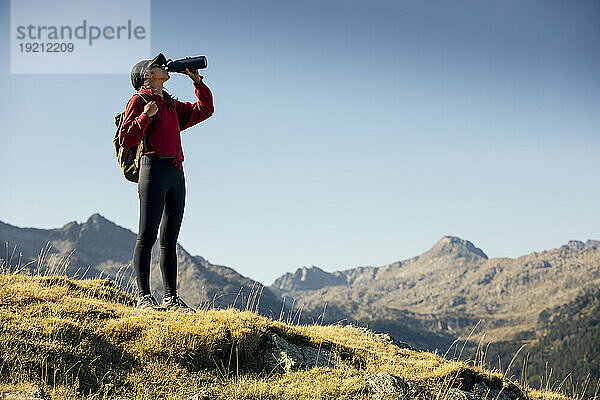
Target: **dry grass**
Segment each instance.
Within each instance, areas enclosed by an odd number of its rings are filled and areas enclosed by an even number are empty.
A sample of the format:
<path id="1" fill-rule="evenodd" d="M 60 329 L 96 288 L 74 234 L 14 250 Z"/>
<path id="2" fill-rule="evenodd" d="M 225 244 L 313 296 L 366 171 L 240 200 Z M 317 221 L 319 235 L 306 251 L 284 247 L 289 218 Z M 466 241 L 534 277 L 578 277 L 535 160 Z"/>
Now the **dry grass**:
<path id="1" fill-rule="evenodd" d="M 134 298 L 106 279 L 74 280 L 61 276 L 42 276 L 5 272 L 0 274 L 0 386 L 0 392 L 31 386 L 41 387 L 55 399 L 184 399 L 195 393 L 205 392 L 218 399 L 367 399 L 373 396 L 366 381 L 367 374 L 386 372 L 399 377 L 408 384 L 410 398 L 432 399 L 449 398 L 450 389 L 469 387 L 469 381 L 481 381 L 498 390 L 511 391 L 529 399 L 565 399 L 564 395 L 520 386 L 506 379 L 498 372 L 488 371 L 472 362 L 449 360 L 439 355 L 403 349 L 379 340 L 355 328 L 338 325 L 293 325 L 236 309 L 203 309 L 195 314 L 137 311 L 133 309 Z M 260 356 L 269 333 L 275 333 L 295 344 L 306 344 L 331 351 L 345 362 L 342 368 L 316 368 L 282 374 L 265 371 Z"/>

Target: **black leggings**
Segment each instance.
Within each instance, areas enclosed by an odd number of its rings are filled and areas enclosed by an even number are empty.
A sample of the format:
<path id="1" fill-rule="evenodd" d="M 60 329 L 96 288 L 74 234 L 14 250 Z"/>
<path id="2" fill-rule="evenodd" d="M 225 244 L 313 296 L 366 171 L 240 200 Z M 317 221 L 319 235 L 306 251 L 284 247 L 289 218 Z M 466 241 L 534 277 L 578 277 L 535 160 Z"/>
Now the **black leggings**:
<path id="1" fill-rule="evenodd" d="M 176 245 L 183 217 L 185 204 L 185 179 L 183 170 L 178 169 L 173 163 L 171 159 L 160 159 L 154 154 L 141 156 L 138 190 L 140 205 L 139 229 L 135 248 L 133 261 L 137 279 L 137 283 L 140 296 L 151 294 L 150 287 L 150 268 L 151 252 L 156 239 L 160 222 L 160 267 L 162 275 L 165 296 L 172 296 L 177 294 L 177 264 Z"/>

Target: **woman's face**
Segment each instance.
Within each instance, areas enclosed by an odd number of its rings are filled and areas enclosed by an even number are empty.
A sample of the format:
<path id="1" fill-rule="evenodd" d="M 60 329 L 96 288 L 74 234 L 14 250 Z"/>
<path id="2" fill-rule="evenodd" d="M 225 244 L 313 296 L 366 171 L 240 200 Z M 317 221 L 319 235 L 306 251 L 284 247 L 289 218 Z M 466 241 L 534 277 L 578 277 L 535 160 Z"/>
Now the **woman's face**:
<path id="1" fill-rule="evenodd" d="M 149 79 L 152 80 L 166 81 L 170 78 L 169 73 L 166 71 L 164 66 L 162 65 L 153 64 L 146 70 L 145 74 L 148 74 Z"/>

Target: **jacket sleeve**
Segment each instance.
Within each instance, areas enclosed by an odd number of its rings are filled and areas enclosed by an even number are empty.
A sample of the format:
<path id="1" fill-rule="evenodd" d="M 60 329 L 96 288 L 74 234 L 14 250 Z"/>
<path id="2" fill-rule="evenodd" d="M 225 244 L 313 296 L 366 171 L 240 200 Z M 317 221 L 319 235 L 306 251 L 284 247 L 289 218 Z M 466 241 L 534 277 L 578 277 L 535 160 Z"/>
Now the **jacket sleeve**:
<path id="1" fill-rule="evenodd" d="M 122 147 L 127 148 L 138 144 L 143 138 L 144 131 L 150 122 L 152 118 L 142 112 L 146 104 L 140 96 L 135 95 L 128 103 L 125 112 L 123 122 L 119 131 L 119 142 Z"/>
<path id="2" fill-rule="evenodd" d="M 176 101 L 176 108 L 180 129 L 182 131 L 210 117 L 214 113 L 213 100 L 212 94 L 209 88 L 201 81 L 199 84 L 194 83 L 196 97 L 199 100 L 195 103 Z"/>

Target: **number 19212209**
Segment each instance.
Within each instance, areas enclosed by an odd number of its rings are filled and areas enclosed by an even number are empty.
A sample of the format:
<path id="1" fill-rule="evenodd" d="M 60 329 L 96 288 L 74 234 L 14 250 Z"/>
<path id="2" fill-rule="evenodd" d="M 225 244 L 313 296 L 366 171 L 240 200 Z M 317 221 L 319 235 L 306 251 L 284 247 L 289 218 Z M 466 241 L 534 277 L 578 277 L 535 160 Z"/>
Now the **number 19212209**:
<path id="1" fill-rule="evenodd" d="M 20 51 L 23 52 L 30 52 L 34 53 L 39 52 L 58 52 L 56 53 L 65 52 L 74 52 L 74 43 L 71 42 L 67 43 L 49 43 L 28 42 L 26 43 L 19 43 Z"/>

